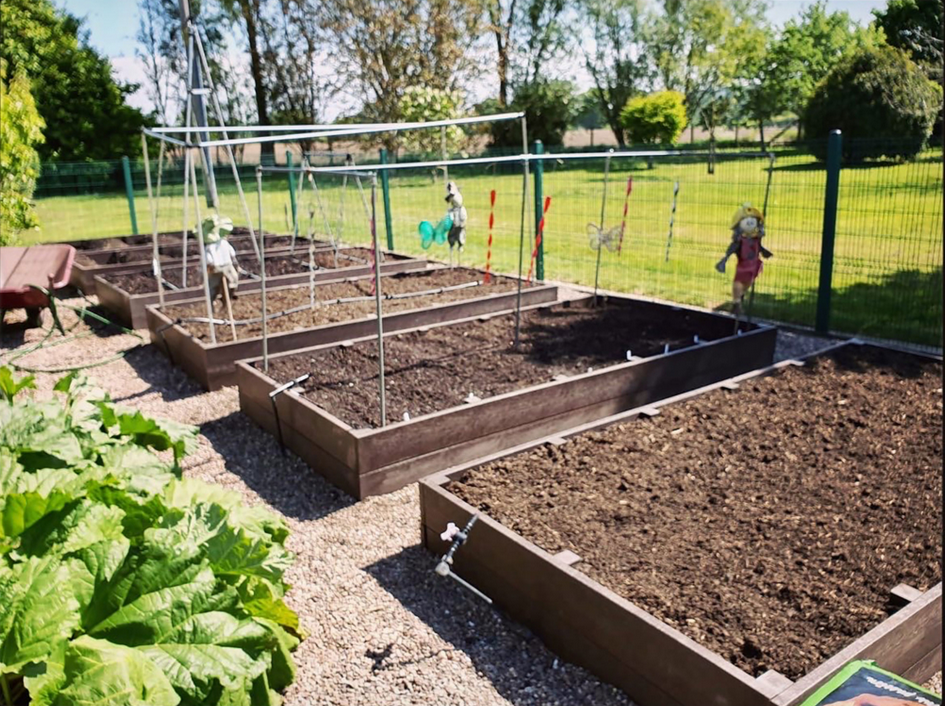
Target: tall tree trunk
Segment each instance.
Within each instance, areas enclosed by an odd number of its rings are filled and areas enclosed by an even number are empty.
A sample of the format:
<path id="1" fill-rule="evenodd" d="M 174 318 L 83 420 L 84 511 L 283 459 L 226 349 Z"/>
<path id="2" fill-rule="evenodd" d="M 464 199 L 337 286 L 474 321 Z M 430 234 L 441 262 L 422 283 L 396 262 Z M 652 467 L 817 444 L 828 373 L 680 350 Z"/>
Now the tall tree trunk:
<path id="1" fill-rule="evenodd" d="M 764 119 L 759 120 L 759 127 L 761 147 L 762 151 L 766 149 L 765 139 L 764 132 Z"/>
<path id="2" fill-rule="evenodd" d="M 259 0 L 240 0 L 240 8 L 246 27 L 251 63 L 251 72 L 253 80 L 258 119 L 259 125 L 270 125 L 269 120 L 265 88 L 263 82 L 263 70 L 261 58 L 258 46 L 258 35 L 257 20 L 259 8 Z M 261 143 L 260 159 L 274 156 L 274 142 Z M 265 136 L 270 133 L 261 133 Z"/>
<path id="3" fill-rule="evenodd" d="M 502 34 L 501 30 L 496 30 L 496 35 L 498 58 L 497 66 L 499 82 L 499 102 L 502 107 L 508 107 L 508 92 L 509 88 L 508 81 L 508 74 L 509 60 L 507 44 L 503 42 Z"/>
<path id="4" fill-rule="evenodd" d="M 739 127 L 737 123 L 734 127 L 734 136 L 735 146 L 737 149 L 738 145 L 738 141 Z"/>

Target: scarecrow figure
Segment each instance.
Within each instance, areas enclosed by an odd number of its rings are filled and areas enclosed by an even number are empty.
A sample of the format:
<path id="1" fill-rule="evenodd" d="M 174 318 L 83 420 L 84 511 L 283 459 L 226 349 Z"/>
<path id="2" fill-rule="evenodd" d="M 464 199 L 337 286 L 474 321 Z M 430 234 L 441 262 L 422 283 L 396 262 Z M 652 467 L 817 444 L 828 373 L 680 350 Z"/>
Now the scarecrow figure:
<path id="1" fill-rule="evenodd" d="M 207 272 L 211 301 L 215 301 L 221 295 L 224 301 L 236 298 L 236 288 L 238 284 L 238 263 L 235 249 L 226 238 L 233 231 L 233 224 L 231 219 L 214 215 L 202 220 L 202 232 L 206 250 Z"/>
<path id="2" fill-rule="evenodd" d="M 764 218 L 761 211 L 746 203 L 735 214 L 732 224 L 732 240 L 722 259 L 716 265 L 716 270 L 721 273 L 725 272 L 726 262 L 730 256 L 737 255 L 737 264 L 732 291 L 735 314 L 740 314 L 744 295 L 762 271 L 763 265 L 760 258 L 769 259 L 773 254 L 761 245 L 764 234 Z"/>
<path id="3" fill-rule="evenodd" d="M 460 259 L 465 243 L 466 233 L 467 211 L 463 204 L 463 197 L 454 181 L 450 181 L 447 185 L 447 195 L 445 200 L 450 205 L 447 214 L 452 220 L 452 226 L 448 235 L 448 241 L 450 249 L 450 267 L 453 263 L 453 249 L 458 246 L 457 264 L 460 264 Z"/>

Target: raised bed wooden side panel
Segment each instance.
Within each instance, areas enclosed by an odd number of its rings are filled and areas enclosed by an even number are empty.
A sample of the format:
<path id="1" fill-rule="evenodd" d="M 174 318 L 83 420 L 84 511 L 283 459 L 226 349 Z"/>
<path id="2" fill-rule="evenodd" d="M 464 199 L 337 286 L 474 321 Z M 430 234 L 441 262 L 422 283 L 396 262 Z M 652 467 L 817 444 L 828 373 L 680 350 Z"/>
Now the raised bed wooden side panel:
<path id="1" fill-rule="evenodd" d="M 236 361 L 260 356 L 262 352 L 262 337 L 254 337 L 236 341 L 231 341 L 229 329 L 218 327 L 218 343 L 214 346 L 192 337 L 182 326 L 172 325 L 172 321 L 156 307 L 146 307 L 146 313 L 151 340 L 177 364 L 206 389 L 213 390 L 237 383 Z M 427 326 L 506 310 L 515 305 L 516 292 L 508 292 L 424 308 L 398 312 L 384 316 L 385 333 L 391 333 L 418 326 Z M 277 333 L 269 337 L 268 348 L 270 355 L 370 336 L 376 329 L 376 318 L 364 318 L 353 321 L 325 325 L 302 330 Z M 522 305 L 529 306 L 557 301 L 558 287 L 551 285 L 526 288 L 522 293 Z"/>
<path id="2" fill-rule="evenodd" d="M 641 706 L 759 706 L 769 703 L 755 680 L 677 631 L 542 550 L 529 543 L 486 516 L 481 516 L 468 540 L 455 556 L 455 569 L 503 609 L 537 633 L 551 649 L 569 661 L 582 666 L 627 692 Z M 462 527 L 475 510 L 438 486 L 446 476 L 435 476 L 420 483 L 424 546 L 440 556 L 449 546 L 438 537 L 450 521 Z"/>
<path id="3" fill-rule="evenodd" d="M 921 683 L 941 669 L 942 641 L 942 586 L 941 582 L 796 682 L 780 677 L 769 681 L 765 676 L 754 679 L 717 655 L 582 574 L 563 559 L 551 555 L 483 514 L 456 556 L 454 569 L 515 618 L 529 626 L 557 653 L 625 690 L 641 706 L 679 705 L 684 706 L 755 704 L 766 706 L 797 706 L 853 659 L 872 659 L 884 668 Z M 442 555 L 448 545 L 439 538 L 449 521 L 462 527 L 475 510 L 442 486 L 477 466 L 532 449 L 548 441 L 548 437 L 428 476 L 420 481 L 422 541 L 431 552 Z M 644 410 L 636 409 L 560 433 L 563 438 L 636 418 Z M 731 382 L 725 380 L 657 403 L 657 408 L 687 399 Z M 797 361 L 788 361 L 734 378 L 739 382 L 772 373 Z"/>
<path id="4" fill-rule="evenodd" d="M 380 429 L 354 432 L 362 438 L 359 450 L 359 474 L 363 477 L 407 460 L 411 469 L 418 468 L 418 457 L 425 457 L 422 470 L 427 473 L 476 458 L 638 406 L 768 365 L 772 362 L 777 332 L 772 328 L 761 328 L 742 335 L 588 373 L 567 380 L 547 383 Z M 361 493 L 385 492 L 377 479 L 371 479 Z M 389 472 L 407 470 L 402 467 Z"/>
<path id="5" fill-rule="evenodd" d="M 120 323 L 131 328 L 140 329 L 147 328 L 146 307 L 160 304 L 158 292 L 142 294 L 129 294 L 96 274 L 94 278 L 95 290 L 101 304 L 118 317 Z M 372 274 L 370 264 L 334 269 L 323 269 L 316 272 L 314 280 L 318 282 L 361 277 Z M 388 254 L 389 260 L 381 265 L 381 272 L 386 275 L 427 266 L 426 260 L 413 259 Z M 267 288 L 309 284 L 309 273 L 304 272 L 267 278 Z M 178 303 L 202 297 L 202 283 L 200 287 L 192 287 L 173 291 L 165 290 L 165 303 Z M 258 280 L 243 279 L 239 283 L 237 289 L 238 295 L 258 291 L 261 285 Z"/>
<path id="6" fill-rule="evenodd" d="M 641 405 L 771 364 L 777 333 L 774 328 L 760 327 L 741 336 L 731 337 L 561 380 L 525 388 L 470 405 L 461 406 L 376 429 L 347 430 L 356 441 L 356 465 L 350 467 L 358 480 L 357 498 L 394 491 L 422 477 L 459 463 L 512 447 Z M 289 396 L 286 405 L 305 403 L 320 424 L 341 424 L 336 418 L 296 396 Z M 262 396 L 277 385 L 265 375 L 269 388 L 244 395 L 255 403 L 254 409 L 265 405 Z M 245 377 L 241 368 L 252 369 L 252 360 L 237 363 L 241 388 Z M 318 446 L 322 442 L 317 434 L 297 441 Z M 287 441 L 287 445 L 304 457 L 306 449 L 294 447 Z M 628 300 L 628 305 L 635 306 L 636 300 Z M 294 349 L 300 352 L 314 349 Z"/>

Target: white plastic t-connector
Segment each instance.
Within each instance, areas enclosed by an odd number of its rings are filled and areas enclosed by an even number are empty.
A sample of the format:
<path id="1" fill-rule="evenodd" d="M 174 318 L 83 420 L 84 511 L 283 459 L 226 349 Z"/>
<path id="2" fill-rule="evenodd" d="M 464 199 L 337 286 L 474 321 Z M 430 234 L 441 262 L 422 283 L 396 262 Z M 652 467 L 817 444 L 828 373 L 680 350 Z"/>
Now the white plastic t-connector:
<path id="1" fill-rule="evenodd" d="M 441 540 L 445 542 L 451 541 L 460 530 L 453 522 L 449 522 L 447 526 L 445 531 L 440 535 Z"/>

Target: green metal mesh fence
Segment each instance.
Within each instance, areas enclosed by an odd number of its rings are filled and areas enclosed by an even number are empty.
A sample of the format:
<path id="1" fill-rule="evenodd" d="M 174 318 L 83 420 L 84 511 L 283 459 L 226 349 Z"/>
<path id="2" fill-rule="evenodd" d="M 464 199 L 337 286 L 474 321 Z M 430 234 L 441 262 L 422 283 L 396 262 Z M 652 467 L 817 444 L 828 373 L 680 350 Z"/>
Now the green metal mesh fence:
<path id="1" fill-rule="evenodd" d="M 875 160 L 845 166 L 841 172 L 833 278 L 831 328 L 837 332 L 942 347 L 942 149 L 937 147 L 905 162 Z M 719 149 L 710 174 L 707 154 L 611 160 L 603 227 L 620 226 L 628 177 L 633 179 L 621 252 L 601 251 L 600 288 L 714 308 L 727 305 L 735 261 L 724 276 L 713 268 L 729 243 L 731 216 L 745 201 L 763 207 L 770 161 L 761 155 Z M 826 176 L 825 165 L 797 147 L 776 149 L 768 196 L 766 245 L 774 254 L 757 283 L 751 312 L 757 317 L 813 327 L 817 302 Z M 104 163 L 45 166 L 35 196 L 41 228 L 23 235 L 27 243 L 121 236 L 132 231 L 120 160 Z M 600 226 L 604 181 L 604 157 L 584 160 L 547 159 L 543 164 L 542 196 L 552 198 L 543 238 L 545 278 L 593 286 L 597 254 L 589 245 L 588 224 Z M 469 215 L 463 263 L 480 267 L 486 264 L 491 191 L 496 191 L 491 266 L 496 272 L 517 272 L 523 197 L 522 165 L 513 161 L 449 167 L 448 178 L 459 183 Z M 390 221 L 395 250 L 445 261 L 449 252 L 445 245 L 423 250 L 417 228 L 421 220 L 437 221 L 446 213 L 444 169 L 438 168 L 391 170 L 389 180 Z M 369 220 L 354 179 L 316 173 L 317 198 L 308 179 L 297 194 L 300 233 L 328 237 L 328 230 L 352 245 L 370 242 Z M 157 229 L 178 232 L 183 226 L 182 160 L 168 158 L 163 166 Z M 262 186 L 264 226 L 270 232 L 291 232 L 292 223 L 288 175 L 267 173 Z M 246 221 L 229 165 L 218 165 L 215 171 L 222 212 L 239 225 Z M 133 201 L 140 233 L 152 231 L 142 165 L 132 161 Z M 525 199 L 526 229 L 523 271 L 528 272 L 536 221 L 534 164 Z M 239 171 L 253 224 L 257 221 L 256 165 L 241 165 Z M 679 183 L 671 247 L 666 255 L 674 188 Z M 316 154 L 309 159 L 315 165 L 339 164 L 339 156 Z M 378 233 L 386 241 L 382 195 L 378 193 Z M 157 190 L 157 163 L 152 160 L 152 183 Z M 193 197 L 187 205 L 191 228 L 194 220 Z M 883 151 L 868 143 L 869 154 Z"/>

